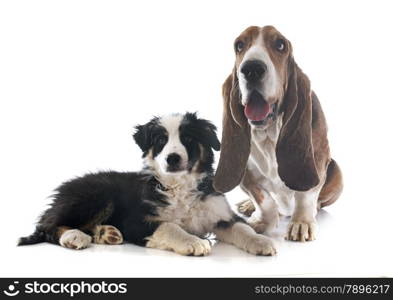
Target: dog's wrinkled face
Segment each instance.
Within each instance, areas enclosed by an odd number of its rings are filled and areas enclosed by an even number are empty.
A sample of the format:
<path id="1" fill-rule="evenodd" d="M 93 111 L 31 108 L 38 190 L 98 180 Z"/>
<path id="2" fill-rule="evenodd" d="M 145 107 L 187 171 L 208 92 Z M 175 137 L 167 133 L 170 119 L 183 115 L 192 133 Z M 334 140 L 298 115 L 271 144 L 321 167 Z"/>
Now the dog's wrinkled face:
<path id="1" fill-rule="evenodd" d="M 236 58 L 235 68 L 238 81 L 241 98 L 241 103 L 244 107 L 244 113 L 251 125 L 255 127 L 260 127 L 264 128 L 272 124 L 276 117 L 280 102 L 284 95 L 284 91 L 287 84 L 287 69 L 288 59 L 293 51 L 290 42 L 272 26 L 258 27 L 254 26 L 248 28 L 235 40 L 234 47 Z"/>
<path id="2" fill-rule="evenodd" d="M 216 135 L 216 128 L 213 124 L 206 120 L 197 118 L 196 114 L 188 113 L 184 115 L 176 114 L 153 119 L 146 124 L 137 126 L 134 138 L 136 142 L 142 150 L 146 165 L 163 175 L 180 174 L 193 171 L 200 172 L 212 171 L 213 155 L 211 148 L 218 151 L 220 148 L 220 144 Z"/>

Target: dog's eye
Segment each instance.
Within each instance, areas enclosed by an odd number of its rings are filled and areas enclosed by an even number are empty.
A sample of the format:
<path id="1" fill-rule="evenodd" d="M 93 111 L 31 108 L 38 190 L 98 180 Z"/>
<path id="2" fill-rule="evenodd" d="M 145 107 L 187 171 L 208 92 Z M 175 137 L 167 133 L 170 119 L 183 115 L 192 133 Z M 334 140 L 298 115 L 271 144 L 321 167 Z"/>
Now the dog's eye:
<path id="1" fill-rule="evenodd" d="M 235 51 L 237 52 L 241 52 L 244 48 L 244 43 L 241 41 L 237 41 L 235 44 Z"/>
<path id="2" fill-rule="evenodd" d="M 277 39 L 275 42 L 275 47 L 277 50 L 277 51 L 281 52 L 285 51 L 286 47 L 285 42 L 283 39 Z"/>
<path id="3" fill-rule="evenodd" d="M 167 140 L 167 137 L 163 136 L 162 136 L 157 139 L 157 143 L 160 145 L 162 145 L 166 144 Z"/>

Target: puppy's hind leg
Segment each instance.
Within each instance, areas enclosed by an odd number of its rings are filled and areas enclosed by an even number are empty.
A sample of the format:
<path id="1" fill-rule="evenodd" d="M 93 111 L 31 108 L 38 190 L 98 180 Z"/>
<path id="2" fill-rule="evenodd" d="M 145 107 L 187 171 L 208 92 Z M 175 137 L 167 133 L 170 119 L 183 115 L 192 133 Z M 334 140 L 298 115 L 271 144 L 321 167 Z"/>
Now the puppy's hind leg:
<path id="1" fill-rule="evenodd" d="M 93 234 L 93 243 L 100 244 L 114 245 L 118 245 L 123 243 L 123 236 L 121 232 L 115 227 L 110 225 L 98 225 L 92 230 Z"/>
<path id="2" fill-rule="evenodd" d="M 85 249 L 91 244 L 92 238 L 91 236 L 85 233 L 78 229 L 72 229 L 68 227 L 63 226 L 59 226 L 57 230 L 57 234 L 59 238 L 59 244 L 64 247 L 66 248 L 78 250 Z"/>
<path id="3" fill-rule="evenodd" d="M 223 242 L 231 244 L 251 254 L 258 255 L 271 256 L 276 254 L 277 252 L 273 243 L 271 239 L 263 235 L 256 233 L 253 228 L 246 224 L 242 222 L 219 222 L 216 227 L 214 231 L 217 237 L 217 239 Z"/>
<path id="4" fill-rule="evenodd" d="M 58 241 L 60 245 L 67 248 L 79 250 L 87 248 L 92 242 L 97 244 L 101 244 L 116 245 L 123 243 L 123 237 L 121 233 L 118 229 L 113 226 L 109 225 L 97 225 L 91 230 L 87 230 L 86 228 L 78 229 L 73 229 L 69 227 L 63 226 L 57 227 L 57 233 Z M 84 231 L 88 232 L 90 234 L 86 234 Z"/>

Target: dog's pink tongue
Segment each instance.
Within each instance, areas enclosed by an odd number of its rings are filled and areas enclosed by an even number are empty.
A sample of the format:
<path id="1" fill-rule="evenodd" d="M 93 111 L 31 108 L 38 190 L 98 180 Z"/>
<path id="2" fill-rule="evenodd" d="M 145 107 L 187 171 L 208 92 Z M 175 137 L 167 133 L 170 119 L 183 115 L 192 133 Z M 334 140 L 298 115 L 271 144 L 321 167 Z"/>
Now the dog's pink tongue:
<path id="1" fill-rule="evenodd" d="M 244 109 L 244 112 L 247 118 L 252 121 L 261 121 L 265 119 L 268 115 L 270 110 L 269 104 L 264 100 L 262 96 L 259 95 L 257 96 L 252 95 Z"/>

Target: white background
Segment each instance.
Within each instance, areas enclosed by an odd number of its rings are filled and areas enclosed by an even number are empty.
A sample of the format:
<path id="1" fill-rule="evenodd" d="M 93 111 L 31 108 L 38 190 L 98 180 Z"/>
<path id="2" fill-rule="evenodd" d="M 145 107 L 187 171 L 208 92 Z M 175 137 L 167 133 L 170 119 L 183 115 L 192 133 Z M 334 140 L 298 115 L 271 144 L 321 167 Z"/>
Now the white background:
<path id="1" fill-rule="evenodd" d="M 69 1 L 1 1 L 0 8 L 0 194 L 1 199 L 0 220 L 0 276 L 341 276 L 393 276 L 392 256 L 392 114 L 393 26 L 391 1 L 193 1 Z M 32 233 L 36 219 L 47 203 L 52 190 L 62 181 L 89 171 L 106 170 L 138 170 L 141 165 L 140 152 L 132 139 L 133 126 L 147 121 L 154 115 L 175 112 L 194 111 L 220 125 L 222 109 L 221 85 L 231 70 L 234 62 L 233 41 L 247 25 L 275 25 L 293 43 L 295 59 L 311 80 L 323 106 L 330 127 L 329 136 L 333 156 L 342 167 L 345 178 L 345 190 L 339 201 L 319 214 L 320 232 L 317 241 L 303 244 L 284 241 L 281 237 L 288 219 L 284 221 L 275 235 L 278 251 L 277 257 L 254 257 L 227 245 L 217 245 L 209 257 L 182 257 L 172 253 L 133 246 L 95 246 L 83 251 L 75 251 L 48 244 L 16 248 L 17 237 Z M 234 204 L 246 196 L 238 190 L 227 195 Z"/>

